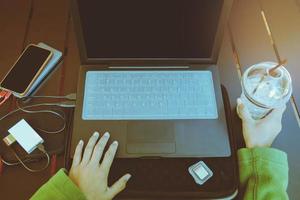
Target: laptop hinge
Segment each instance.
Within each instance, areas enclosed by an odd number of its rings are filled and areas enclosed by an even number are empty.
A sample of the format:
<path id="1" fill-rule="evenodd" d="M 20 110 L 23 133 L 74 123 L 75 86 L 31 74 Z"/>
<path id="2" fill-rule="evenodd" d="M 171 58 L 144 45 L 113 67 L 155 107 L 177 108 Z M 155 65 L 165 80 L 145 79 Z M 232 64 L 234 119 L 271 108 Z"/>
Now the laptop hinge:
<path id="1" fill-rule="evenodd" d="M 189 66 L 109 66 L 109 69 L 188 69 L 191 67 Z"/>

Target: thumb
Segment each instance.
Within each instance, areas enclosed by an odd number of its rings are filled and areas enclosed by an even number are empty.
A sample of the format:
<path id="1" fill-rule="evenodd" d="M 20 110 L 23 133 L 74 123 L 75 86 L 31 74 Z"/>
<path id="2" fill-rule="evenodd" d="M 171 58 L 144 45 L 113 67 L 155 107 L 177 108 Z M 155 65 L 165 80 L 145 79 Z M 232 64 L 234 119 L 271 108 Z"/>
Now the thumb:
<path id="1" fill-rule="evenodd" d="M 244 121 L 251 122 L 249 121 L 254 121 L 254 120 L 251 115 L 249 111 L 245 105 L 243 104 L 241 99 L 239 97 L 237 100 L 237 113 L 240 118 Z"/>
<path id="2" fill-rule="evenodd" d="M 112 198 L 113 198 L 119 193 L 126 188 L 126 185 L 128 181 L 131 177 L 131 175 L 129 174 L 127 174 L 122 177 L 109 188 L 109 193 Z"/>

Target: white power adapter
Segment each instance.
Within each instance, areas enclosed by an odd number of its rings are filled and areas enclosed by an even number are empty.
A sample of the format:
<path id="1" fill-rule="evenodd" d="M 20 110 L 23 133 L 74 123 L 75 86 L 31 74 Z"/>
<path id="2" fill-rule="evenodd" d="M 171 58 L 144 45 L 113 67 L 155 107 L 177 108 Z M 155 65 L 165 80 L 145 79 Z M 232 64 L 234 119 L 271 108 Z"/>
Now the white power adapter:
<path id="1" fill-rule="evenodd" d="M 16 124 L 7 131 L 10 133 L 7 137 L 6 136 L 3 140 L 7 146 L 9 146 L 15 142 L 19 143 L 25 151 L 29 154 L 37 148 L 46 156 L 47 160 L 47 162 L 43 168 L 39 169 L 33 169 L 26 165 L 24 161 L 18 156 L 16 152 L 12 149 L 13 153 L 19 162 L 17 164 L 21 164 L 25 169 L 31 172 L 39 172 L 45 170 L 49 165 L 50 161 L 50 157 L 49 155 L 42 144 L 44 141 L 32 127 L 23 119 Z M 12 164 L 2 159 L 3 162 L 8 165 L 16 165 L 16 162 Z"/>
<path id="2" fill-rule="evenodd" d="M 11 134 L 6 137 L 2 140 L 6 143 L 6 145 L 10 146 L 12 144 L 16 141 L 20 144 L 25 151 L 29 154 L 36 149 L 39 145 L 43 143 L 44 141 L 32 127 L 23 119 L 16 124 L 7 131 Z"/>

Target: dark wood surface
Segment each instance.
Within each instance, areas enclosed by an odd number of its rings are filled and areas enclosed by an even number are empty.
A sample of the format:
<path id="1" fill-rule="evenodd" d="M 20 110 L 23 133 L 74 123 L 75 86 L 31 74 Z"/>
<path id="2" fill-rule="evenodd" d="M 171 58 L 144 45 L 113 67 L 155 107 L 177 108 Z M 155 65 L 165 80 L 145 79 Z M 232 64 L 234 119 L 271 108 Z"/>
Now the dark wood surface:
<path id="1" fill-rule="evenodd" d="M 233 37 L 233 43 L 235 44 L 240 64 L 240 69 L 242 72 L 248 67 L 256 63 L 263 61 L 277 61 L 261 16 L 258 1 L 239 0 L 235 2 L 231 15 L 230 22 L 230 26 Z M 300 138 L 300 130 L 297 121 L 299 117 L 293 106 L 298 105 L 294 102 L 290 101 L 284 114 L 282 131 L 274 143 L 273 146 L 287 152 L 289 160 L 290 173 L 289 174 L 289 185 L 288 192 L 291 199 L 296 199 L 300 197 L 298 189 L 300 185 L 299 181 L 297 181 L 300 177 L 299 166 L 300 168 L 300 160 L 298 155 L 299 147 L 298 142 Z M 284 21 L 273 21 L 273 17 L 271 15 L 267 15 L 268 20 L 272 31 L 281 57 L 287 57 L 289 60 L 288 69 L 292 74 L 294 83 L 293 86 L 295 99 L 299 98 L 300 84 L 294 81 L 300 73 L 299 67 L 297 68 L 293 68 L 293 59 L 299 61 L 299 51 L 288 49 L 285 52 L 278 47 L 286 45 L 292 46 L 296 39 L 292 39 L 293 32 L 288 32 L 285 28 L 285 38 L 281 37 L 277 37 L 277 29 L 273 29 L 274 23 L 278 26 L 289 23 L 293 20 L 297 20 L 292 17 L 287 19 Z M 296 8 L 295 4 L 289 8 L 285 8 L 287 4 L 293 2 L 288 0 L 289 1 L 263 1 L 264 9 L 267 10 L 277 6 L 282 6 L 282 9 L 275 14 L 277 16 L 286 16 Z M 300 34 L 298 34 L 295 38 L 300 39 Z M 276 42 L 285 39 L 281 44 Z M 297 14 L 299 19 L 300 14 L 298 11 Z"/>
<path id="2" fill-rule="evenodd" d="M 43 42 L 58 49 L 64 53 L 64 60 L 60 67 L 44 85 L 37 94 L 50 95 L 61 95 L 76 92 L 77 77 L 80 64 L 79 55 L 72 20 L 70 14 L 70 0 L 46 0 L 42 1 L 34 0 L 1 0 L 0 8 L 0 80 L 12 65 L 26 44 Z M 291 199 L 298 199 L 300 195 L 300 171 L 300 158 L 297 154 L 300 149 L 299 143 L 300 139 L 299 119 L 300 97 L 300 83 L 299 79 L 300 73 L 300 0 L 261 0 L 261 5 L 265 11 L 281 57 L 288 59 L 287 67 L 293 78 L 293 99 L 288 104 L 283 120 L 283 129 L 273 146 L 288 153 L 290 170 L 289 185 L 288 192 Z M 218 63 L 220 70 L 221 80 L 228 90 L 233 111 L 235 111 L 236 99 L 241 94 L 240 75 L 245 69 L 253 64 L 263 61 L 277 61 L 261 16 L 258 1 L 236 0 L 233 7 L 229 23 L 225 33 Z M 3 173 L 0 177 L 0 187 L 1 199 L 28 199 L 50 176 L 50 169 L 40 173 L 31 174 L 21 167 L 5 167 Z M 236 115 L 234 115 L 235 131 L 241 147 L 243 142 L 240 121 Z M 58 158 L 57 169 L 64 166 L 64 155 L 60 154 Z M 0 108 L 1 115 L 14 105 L 10 102 Z M 2 148 L 0 156 L 6 153 Z"/>

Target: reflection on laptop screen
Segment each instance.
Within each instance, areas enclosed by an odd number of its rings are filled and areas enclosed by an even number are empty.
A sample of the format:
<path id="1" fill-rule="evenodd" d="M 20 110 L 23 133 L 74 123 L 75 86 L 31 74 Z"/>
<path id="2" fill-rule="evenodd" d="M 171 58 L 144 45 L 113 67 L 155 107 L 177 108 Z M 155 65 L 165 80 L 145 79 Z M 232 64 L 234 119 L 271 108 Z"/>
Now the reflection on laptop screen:
<path id="1" fill-rule="evenodd" d="M 88 58 L 210 58 L 212 53 L 215 37 L 217 30 L 219 18 L 224 0 L 123 0 L 119 1 L 113 0 L 77 0 L 78 4 L 84 41 Z"/>

